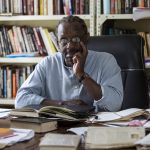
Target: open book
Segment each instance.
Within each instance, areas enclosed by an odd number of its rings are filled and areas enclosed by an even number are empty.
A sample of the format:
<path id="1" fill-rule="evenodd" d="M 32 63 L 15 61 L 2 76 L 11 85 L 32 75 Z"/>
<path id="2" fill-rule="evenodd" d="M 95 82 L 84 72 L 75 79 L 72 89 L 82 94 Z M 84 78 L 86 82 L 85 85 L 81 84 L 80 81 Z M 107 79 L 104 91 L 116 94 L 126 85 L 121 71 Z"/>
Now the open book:
<path id="1" fill-rule="evenodd" d="M 143 110 L 145 109 L 134 108 L 130 108 L 128 109 L 116 112 L 100 112 L 95 115 L 97 116 L 91 117 L 90 117 L 89 121 L 94 122 L 92 123 L 97 122 L 101 122 L 116 121 L 127 120 L 131 120 L 133 118 L 138 116 L 145 115 L 150 116 L 150 109 L 147 109 Z"/>
<path id="2" fill-rule="evenodd" d="M 38 105 L 31 105 L 20 109 L 13 109 L 10 113 L 10 115 L 17 116 L 34 117 L 52 117 L 64 119 L 70 120 L 87 119 L 87 118 L 89 115 L 88 111 L 84 110 L 86 111 L 80 111 L 80 109 L 82 108 L 77 109 L 77 106 L 74 110 L 72 109 L 62 107 L 50 106 L 46 106 L 42 107 Z M 78 109 L 79 111 L 77 111 Z"/>

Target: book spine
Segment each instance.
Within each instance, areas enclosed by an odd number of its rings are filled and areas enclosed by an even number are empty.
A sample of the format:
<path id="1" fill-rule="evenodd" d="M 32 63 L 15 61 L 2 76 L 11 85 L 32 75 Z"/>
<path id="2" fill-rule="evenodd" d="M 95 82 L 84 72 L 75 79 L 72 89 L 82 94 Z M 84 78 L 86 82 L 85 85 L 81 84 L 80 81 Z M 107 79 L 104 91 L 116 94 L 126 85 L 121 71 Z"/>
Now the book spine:
<path id="1" fill-rule="evenodd" d="M 103 13 L 106 14 L 110 14 L 110 0 L 103 0 Z"/>
<path id="2" fill-rule="evenodd" d="M 48 15 L 53 15 L 53 0 L 48 0 Z M 55 1 L 56 0 L 54 0 L 54 1 Z"/>
<path id="3" fill-rule="evenodd" d="M 38 15 L 39 13 L 38 4 L 39 0 L 34 0 L 34 15 Z"/>

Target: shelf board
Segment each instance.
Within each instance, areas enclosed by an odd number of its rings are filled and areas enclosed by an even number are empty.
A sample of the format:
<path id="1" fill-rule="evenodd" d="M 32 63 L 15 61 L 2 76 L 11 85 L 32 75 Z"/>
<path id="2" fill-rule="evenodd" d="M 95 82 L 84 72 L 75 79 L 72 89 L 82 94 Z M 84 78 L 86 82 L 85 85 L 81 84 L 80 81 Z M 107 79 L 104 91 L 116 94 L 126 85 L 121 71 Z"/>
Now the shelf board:
<path id="1" fill-rule="evenodd" d="M 40 62 L 43 58 L 44 57 L 26 57 L 12 58 L 8 58 L 0 57 L 0 64 L 4 65 L 5 64 L 36 64 Z"/>
<path id="2" fill-rule="evenodd" d="M 0 105 L 7 105 L 14 106 L 15 100 L 13 99 L 8 99 L 0 98 Z"/>
<path id="3" fill-rule="evenodd" d="M 133 18 L 133 14 L 110 14 L 106 15 L 102 14 L 103 15 L 99 15 L 99 17 L 105 17 L 107 19 L 132 19 Z"/>
<path id="4" fill-rule="evenodd" d="M 10 21 L 8 22 L 13 21 L 46 21 L 50 20 L 53 21 L 57 21 L 61 19 L 63 17 L 67 15 L 53 15 L 49 16 L 41 15 L 20 15 L 18 16 L 0 16 L 0 21 Z M 90 20 L 91 16 L 89 15 L 77 15 L 75 16 L 80 16 L 81 18 L 87 20 L 85 19 Z"/>

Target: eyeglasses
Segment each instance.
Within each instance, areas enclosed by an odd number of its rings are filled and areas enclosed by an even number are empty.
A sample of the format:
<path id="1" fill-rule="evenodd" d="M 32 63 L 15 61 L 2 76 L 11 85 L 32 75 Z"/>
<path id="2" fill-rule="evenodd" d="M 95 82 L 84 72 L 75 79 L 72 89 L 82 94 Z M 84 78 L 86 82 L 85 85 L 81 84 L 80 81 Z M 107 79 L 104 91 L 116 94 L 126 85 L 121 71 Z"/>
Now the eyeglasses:
<path id="1" fill-rule="evenodd" d="M 79 43 L 81 41 L 79 37 L 75 37 L 71 38 L 67 38 L 69 39 L 65 38 L 60 39 L 59 43 L 64 46 L 65 44 L 66 46 L 69 42 L 73 42 L 75 44 Z"/>

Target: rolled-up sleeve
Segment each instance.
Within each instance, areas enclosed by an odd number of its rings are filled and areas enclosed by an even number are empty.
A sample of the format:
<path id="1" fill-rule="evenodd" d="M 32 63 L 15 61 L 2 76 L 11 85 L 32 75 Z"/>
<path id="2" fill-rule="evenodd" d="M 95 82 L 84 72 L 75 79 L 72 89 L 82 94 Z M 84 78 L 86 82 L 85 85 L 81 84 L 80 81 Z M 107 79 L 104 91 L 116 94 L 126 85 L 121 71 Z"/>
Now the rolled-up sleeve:
<path id="1" fill-rule="evenodd" d="M 99 111 L 116 111 L 120 110 L 122 104 L 123 98 L 123 87 L 121 75 L 121 70 L 117 63 L 115 57 L 111 55 L 108 56 L 110 57 L 106 57 L 107 59 L 105 60 L 101 69 L 102 70 L 101 74 L 100 85 L 101 85 L 103 90 L 102 94 L 103 94 L 101 99 L 97 101 L 94 101 L 94 105 L 96 106 L 98 112 Z"/>

